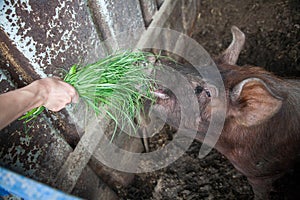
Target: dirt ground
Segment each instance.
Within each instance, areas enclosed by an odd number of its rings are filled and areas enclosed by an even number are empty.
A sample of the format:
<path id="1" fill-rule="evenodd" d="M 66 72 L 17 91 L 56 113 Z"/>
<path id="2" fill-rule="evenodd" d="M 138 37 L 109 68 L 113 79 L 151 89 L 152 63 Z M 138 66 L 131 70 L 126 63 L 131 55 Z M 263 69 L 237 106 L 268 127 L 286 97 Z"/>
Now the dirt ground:
<path id="1" fill-rule="evenodd" d="M 206 0 L 201 0 L 201 12 L 193 37 L 213 56 L 217 55 L 228 46 L 231 41 L 230 27 L 234 25 L 238 26 L 246 35 L 246 44 L 238 62 L 240 65 L 251 64 L 264 67 L 278 75 L 288 77 L 300 77 L 300 67 L 299 63 L 300 53 L 299 31 L 300 27 L 300 4 L 299 0 L 292 0 L 288 1 L 280 0 L 224 0 L 220 1 Z M 120 188 L 115 190 L 122 199 L 203 199 L 238 199 L 240 200 L 253 199 L 253 194 L 250 186 L 244 176 L 237 172 L 229 162 L 221 155 L 217 151 L 212 151 L 208 156 L 203 159 L 199 159 L 198 155 L 200 144 L 195 141 L 187 153 L 174 163 L 163 169 L 152 173 L 138 174 L 132 184 L 126 188 Z M 277 191 L 273 192 L 273 199 L 296 199 L 300 198 L 300 171 L 298 166 L 276 184 Z M 172 128 L 165 127 L 164 131 L 150 140 L 150 148 L 153 150 L 162 148 L 167 141 L 172 139 Z"/>

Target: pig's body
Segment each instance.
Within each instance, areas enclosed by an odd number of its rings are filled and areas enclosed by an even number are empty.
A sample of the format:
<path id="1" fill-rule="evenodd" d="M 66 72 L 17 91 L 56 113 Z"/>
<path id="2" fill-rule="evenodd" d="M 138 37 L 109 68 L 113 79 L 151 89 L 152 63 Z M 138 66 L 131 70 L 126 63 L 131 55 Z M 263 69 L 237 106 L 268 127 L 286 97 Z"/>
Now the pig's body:
<path id="1" fill-rule="evenodd" d="M 277 110 L 265 119 L 257 124 L 249 126 L 237 122 L 230 112 L 236 112 L 232 109 L 243 109 L 240 105 L 236 107 L 232 101 L 228 100 L 228 112 L 222 133 L 218 141 L 217 149 L 228 158 L 235 167 L 238 170 L 247 177 L 254 190 L 257 199 L 267 199 L 269 193 L 272 188 L 272 183 L 286 172 L 292 165 L 300 151 L 300 86 L 300 82 L 295 80 L 286 80 L 277 78 L 262 69 L 254 67 L 246 67 L 230 66 L 231 70 L 221 70 L 225 66 L 219 65 L 222 73 L 228 94 L 232 88 L 243 80 L 254 77 L 264 81 L 266 85 L 276 98 L 281 105 Z M 263 94 L 257 97 L 263 101 L 265 97 Z M 265 103 L 267 107 L 272 105 Z"/>
<path id="2" fill-rule="evenodd" d="M 272 183 L 286 172 L 292 165 L 300 151 L 300 81 L 294 80 L 287 80 L 277 77 L 261 68 L 248 66 L 240 67 L 235 65 L 236 61 L 244 43 L 244 34 L 234 26 L 232 30 L 234 39 L 229 48 L 215 61 L 218 67 L 222 76 L 226 90 L 227 108 L 227 112 L 224 127 L 215 148 L 229 159 L 236 169 L 246 176 L 253 188 L 256 199 L 268 199 L 272 187 Z M 211 98 L 219 98 L 209 93 L 210 89 L 197 77 L 189 76 L 195 87 L 195 93 L 198 98 L 201 120 L 194 119 L 195 123 L 199 123 L 198 134 L 196 139 L 203 141 L 210 120 L 211 108 Z M 175 97 L 170 95 L 165 99 L 158 99 L 157 104 L 163 106 L 169 117 L 167 122 L 177 127 L 180 120 L 180 111 L 179 106 Z M 199 79 L 198 85 L 194 82 Z M 214 109 L 219 109 L 216 105 Z M 193 129 L 195 127 L 185 127 Z"/>

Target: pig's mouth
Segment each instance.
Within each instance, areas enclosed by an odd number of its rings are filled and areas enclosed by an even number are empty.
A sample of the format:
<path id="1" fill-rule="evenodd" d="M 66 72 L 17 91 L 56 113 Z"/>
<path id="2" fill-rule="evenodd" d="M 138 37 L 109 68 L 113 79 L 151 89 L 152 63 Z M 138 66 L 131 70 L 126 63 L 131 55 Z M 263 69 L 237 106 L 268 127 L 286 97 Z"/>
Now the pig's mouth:
<path id="1" fill-rule="evenodd" d="M 174 112 L 176 109 L 177 111 L 176 106 L 179 107 L 177 106 L 181 107 L 177 104 L 177 99 L 175 95 L 174 95 L 172 91 L 166 88 L 159 88 L 153 91 L 153 95 L 157 98 L 155 104 L 158 105 L 165 107 L 166 111 L 169 112 Z"/>
<path id="2" fill-rule="evenodd" d="M 154 105 L 159 112 L 163 112 L 167 117 L 166 123 L 178 129 L 180 121 L 181 117 L 181 107 L 178 103 L 177 99 L 174 93 L 173 93 L 168 89 L 164 88 L 160 88 L 153 91 L 153 95 L 158 98 L 157 99 L 155 105 Z M 198 133 L 195 139 L 202 140 L 198 138 L 203 138 L 205 135 L 208 129 L 210 122 L 201 118 L 204 116 L 200 116 L 195 119 L 192 119 L 192 115 L 188 120 L 184 121 L 185 125 L 186 126 L 184 126 L 186 130 L 196 130 Z M 206 95 L 207 92 L 203 89 L 201 89 L 201 92 Z M 189 131 L 187 131 L 186 137 L 191 137 L 193 136 L 189 136 Z M 199 112 L 201 113 L 204 111 L 202 110 Z"/>

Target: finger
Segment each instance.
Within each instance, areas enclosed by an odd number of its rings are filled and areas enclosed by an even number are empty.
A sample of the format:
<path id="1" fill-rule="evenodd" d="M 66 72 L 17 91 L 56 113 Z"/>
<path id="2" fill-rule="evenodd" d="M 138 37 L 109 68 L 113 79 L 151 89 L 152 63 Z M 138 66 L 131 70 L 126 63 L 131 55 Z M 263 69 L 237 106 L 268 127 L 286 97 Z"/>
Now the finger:
<path id="1" fill-rule="evenodd" d="M 69 88 L 69 94 L 71 98 L 71 103 L 78 103 L 79 99 L 79 95 L 74 87 L 68 84 Z"/>
<path id="2" fill-rule="evenodd" d="M 60 77 L 56 76 L 52 76 L 51 78 L 58 80 L 62 80 Z"/>
<path id="3" fill-rule="evenodd" d="M 76 91 L 72 98 L 72 103 L 78 103 L 79 101 L 79 95 Z"/>

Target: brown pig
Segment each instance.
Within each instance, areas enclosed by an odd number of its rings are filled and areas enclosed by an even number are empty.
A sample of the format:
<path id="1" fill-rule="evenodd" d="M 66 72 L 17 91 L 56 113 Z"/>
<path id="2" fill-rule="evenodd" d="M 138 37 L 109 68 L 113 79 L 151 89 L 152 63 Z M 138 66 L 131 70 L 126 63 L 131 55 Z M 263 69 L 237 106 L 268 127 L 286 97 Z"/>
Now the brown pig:
<path id="1" fill-rule="evenodd" d="M 236 65 L 239 54 L 244 44 L 245 36 L 235 25 L 231 30 L 233 35 L 233 40 L 229 47 L 215 61 L 221 74 L 225 87 L 227 104 L 225 121 L 223 129 L 219 138 L 214 148 L 227 157 L 237 170 L 246 176 L 253 189 L 256 199 L 268 199 L 273 183 L 287 171 L 292 165 L 300 151 L 300 81 L 294 80 L 289 80 L 278 77 L 260 67 L 250 66 L 245 66 L 241 67 Z M 198 131 L 196 138 L 202 142 L 205 136 L 205 128 L 207 128 L 210 121 L 211 111 L 211 98 L 218 98 L 215 88 L 209 87 L 202 81 L 200 77 L 193 77 L 189 77 L 194 86 L 194 92 L 198 99 L 199 104 L 200 116 Z M 168 117 L 167 122 L 176 127 L 180 121 L 180 106 L 175 96 L 166 90 L 160 90 L 156 92 L 158 97 L 157 104 L 168 112 Z M 193 129 L 195 127 L 185 127 Z"/>

